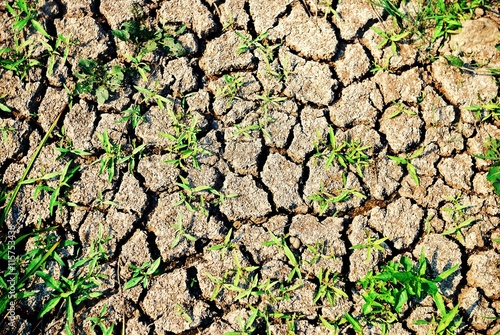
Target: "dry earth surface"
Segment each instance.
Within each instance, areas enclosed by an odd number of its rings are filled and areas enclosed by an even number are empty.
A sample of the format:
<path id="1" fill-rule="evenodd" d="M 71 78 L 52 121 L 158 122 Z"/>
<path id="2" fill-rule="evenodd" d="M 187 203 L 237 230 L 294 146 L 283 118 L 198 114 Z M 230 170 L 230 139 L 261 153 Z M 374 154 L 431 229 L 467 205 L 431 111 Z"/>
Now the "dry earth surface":
<path id="1" fill-rule="evenodd" d="M 260 312 L 247 334 L 328 334 L 320 316 L 333 324 L 348 312 L 359 320 L 366 334 L 381 334 L 380 326 L 367 324 L 362 317 L 363 287 L 357 282 L 371 271 L 381 271 L 381 267 L 406 255 L 417 265 L 421 252 L 426 256 L 429 279 L 457 265 L 459 269 L 438 285 L 448 310 L 458 305 L 463 322 L 457 334 L 496 334 L 500 328 L 500 243 L 493 242 L 500 237 L 500 199 L 485 177 L 492 162 L 473 156 L 484 153 L 487 138 L 500 138 L 500 121 L 492 118 L 481 123 L 467 107 L 499 96 L 496 77 L 453 66 L 441 55 L 459 55 L 468 65 L 471 61 L 500 69 L 499 9 L 477 10 L 458 33 L 435 43 L 435 50 L 425 51 L 419 38 L 400 41 L 396 56 L 389 46 L 378 48 L 381 38 L 371 27 L 386 29 L 393 24 L 386 12 L 367 1 L 344 0 L 333 6 L 339 16 L 328 14 L 315 0 L 92 0 L 42 0 L 37 3 L 38 19 L 51 36 L 64 35 L 79 42 L 70 46 L 67 62 L 57 61 L 50 75 L 45 66 L 33 67 L 22 80 L 11 71 L 0 69 L 0 102 L 12 110 L 0 114 L 0 125 L 11 128 L 0 142 L 0 186 L 12 191 L 46 132 L 62 109 L 62 115 L 27 178 L 36 178 L 62 170 L 68 164 L 80 167 L 65 189 L 65 204 L 50 210 L 50 191 L 33 196 L 37 186 L 58 187 L 59 177 L 23 184 L 2 229 L 2 243 L 7 243 L 7 226 L 14 227 L 18 237 L 40 228 L 57 227 L 40 235 L 79 243 L 59 249 L 64 266 L 49 258 L 43 269 L 56 279 L 78 276 L 70 265 L 87 253 L 96 237 L 112 237 L 102 245 L 107 258 L 100 261 L 98 272 L 106 275 L 94 290 L 104 293 L 74 306 L 73 334 L 103 334 L 88 318 L 95 317 L 107 306 L 105 325 L 115 324 L 115 334 L 246 334 L 239 327 L 257 308 Z M 171 49 L 180 44 L 184 50 L 177 55 L 156 51 L 146 54 L 142 60 L 151 71 L 129 76 L 101 102 L 93 94 L 67 95 L 75 86 L 79 60 L 86 58 L 131 68 L 134 47 L 111 33 L 134 18 L 133 9 L 144 14 L 144 24 L 155 29 L 185 24 L 186 30 L 174 36 Z M 1 322 L 2 334 L 63 334 L 67 311 L 63 301 L 41 319 L 36 317 L 55 292 L 34 275 L 23 290 L 37 292 L 31 297 L 17 300 L 14 329 L 5 316 Z M 431 325 L 414 325 L 415 320 L 441 318 L 432 299 L 412 299 L 389 327 L 389 334 L 427 334 Z M 353 164 L 328 163 L 316 153 L 328 150 L 329 127 L 333 128 L 338 144 L 358 142 L 367 147 L 368 164 L 359 172 Z M 193 121 L 200 151 L 195 162 L 188 157 L 179 165 L 167 163 L 177 140 L 159 134 L 187 130 Z M 100 161 L 107 155 L 98 137 L 107 132 L 110 142 L 130 154 L 135 146 L 145 145 L 134 166 L 118 162 L 110 182 L 107 169 L 100 173 Z M 339 276 L 336 287 L 347 293 L 348 298 L 337 297 L 336 305 L 314 297 L 322 285 L 317 277 L 321 268 Z M 161 260 L 157 271 L 147 284 L 123 289 L 134 273 L 130 266 Z M 310 197 L 322 188 L 337 197 L 341 190 L 359 191 L 325 209 Z M 0 4 L 0 47 L 12 46 L 12 15 Z M 144 119 L 135 127 L 119 120 L 134 105 L 140 106 Z M 406 166 L 387 157 L 411 155 L 421 149 L 421 154 L 411 160 L 419 179 L 418 185 Z M 18 257 L 37 246 L 34 235 L 15 246 Z M 241 52 L 242 36 L 266 34 L 265 38 Z M 61 143 L 91 153 L 87 157 L 71 153 L 59 159 Z M 139 92 L 137 86 L 171 99 L 163 105 Z M 387 238 L 378 249 L 350 247 L 367 243 L 367 238 Z M 454 207 L 453 198 L 465 207 L 458 218 L 445 209 Z M 453 234 L 443 234 L 469 218 L 473 221 Z M 191 197 L 195 212 L 177 201 Z M 344 322 L 339 333 L 354 333 L 353 327 Z M 230 80 L 241 80 L 231 97 Z M 211 190 L 192 191 L 197 186 L 210 186 Z M 263 295 L 252 294 L 273 283 Z M 377 63 L 386 70 L 371 71 Z M 169 110 L 181 115 L 176 122 Z M 44 53 L 36 47 L 33 58 Z M 264 245 L 275 236 L 275 245 Z"/>

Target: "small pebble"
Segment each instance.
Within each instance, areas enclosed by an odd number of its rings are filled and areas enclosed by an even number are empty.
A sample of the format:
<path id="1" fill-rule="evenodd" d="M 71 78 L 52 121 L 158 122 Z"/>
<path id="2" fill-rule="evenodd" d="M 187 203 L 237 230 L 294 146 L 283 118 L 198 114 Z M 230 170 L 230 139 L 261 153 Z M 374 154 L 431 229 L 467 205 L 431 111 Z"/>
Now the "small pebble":
<path id="1" fill-rule="evenodd" d="M 290 237 L 289 241 L 290 241 L 291 246 L 295 249 L 299 249 L 301 245 L 301 243 L 299 239 L 295 237 Z"/>

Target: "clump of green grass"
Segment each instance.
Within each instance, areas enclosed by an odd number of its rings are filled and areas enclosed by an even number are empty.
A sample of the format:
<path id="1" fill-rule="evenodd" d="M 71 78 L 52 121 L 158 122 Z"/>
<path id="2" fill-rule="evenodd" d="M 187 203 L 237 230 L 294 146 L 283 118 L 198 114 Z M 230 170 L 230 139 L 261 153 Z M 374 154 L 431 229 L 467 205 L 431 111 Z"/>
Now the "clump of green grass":
<path id="1" fill-rule="evenodd" d="M 228 98 L 227 104 L 230 105 L 236 99 L 241 99 L 237 95 L 239 88 L 243 86 L 243 78 L 238 75 L 229 75 L 227 74 L 223 76 L 225 83 L 223 87 L 217 86 L 216 97 Z"/>
<path id="2" fill-rule="evenodd" d="M 357 190 L 353 189 L 345 188 L 345 187 L 337 190 L 329 191 L 325 190 L 324 185 L 321 185 L 319 190 L 315 193 L 309 196 L 308 195 L 308 200 L 314 201 L 318 202 L 320 208 L 319 215 L 323 215 L 333 203 L 334 204 L 346 201 L 350 199 L 354 196 L 365 200 L 366 196 Z M 335 212 L 332 216 L 336 216 L 339 212 Z M 344 180 L 344 187 L 345 185 L 345 178 L 343 174 Z"/>
<path id="3" fill-rule="evenodd" d="M 59 278 L 55 278 L 45 271 L 37 271 L 36 275 L 42 279 L 48 287 L 52 289 L 51 295 L 52 297 L 41 309 L 38 316 L 39 319 L 43 317 L 50 312 L 57 309 L 58 305 L 64 305 L 66 314 L 65 334 L 71 335 L 73 326 L 75 307 L 86 301 L 102 296 L 103 292 L 97 290 L 107 276 L 101 273 L 101 266 L 109 257 L 105 245 L 113 237 L 109 236 L 105 237 L 102 224 L 99 224 L 99 234 L 90 244 L 87 254 L 74 263 L 71 267 L 72 273 L 67 277 L 61 275 Z"/>
<path id="4" fill-rule="evenodd" d="M 450 330 L 456 329 L 456 325 L 461 323 L 461 319 L 455 320 L 458 310 L 458 305 L 456 311 L 450 314 L 445 310 L 443 299 L 440 293 L 437 284 L 452 275 L 457 269 L 458 265 L 452 267 L 434 278 L 427 277 L 427 262 L 422 252 L 418 263 L 415 267 L 410 258 L 403 256 L 398 262 L 392 261 L 381 267 L 381 271 L 377 273 L 371 271 L 364 277 L 360 279 L 359 283 L 365 291 L 362 295 L 364 302 L 362 309 L 362 320 L 368 324 L 379 325 L 383 334 L 386 334 L 390 325 L 398 320 L 403 308 L 412 302 L 412 299 L 422 299 L 428 295 L 432 296 L 436 305 L 443 316 L 443 322 L 438 328 L 437 334 L 444 334 L 446 329 Z"/>
<path id="5" fill-rule="evenodd" d="M 141 154 L 146 145 L 145 143 L 136 147 L 134 141 L 132 144 L 132 150 L 128 153 L 122 149 L 121 145 L 112 143 L 109 137 L 107 130 L 105 130 L 103 134 L 98 134 L 97 136 L 102 145 L 104 152 L 104 154 L 93 164 L 100 163 L 99 175 L 106 171 L 107 171 L 109 183 L 113 180 L 116 170 L 117 165 L 119 165 L 128 162 L 129 171 L 132 172 L 135 168 L 137 156 Z"/>
<path id="6" fill-rule="evenodd" d="M 330 125 L 328 138 L 326 146 L 323 150 L 320 150 L 320 146 L 323 141 L 321 139 L 315 143 L 316 153 L 311 157 L 326 159 L 325 169 L 331 166 L 336 162 L 345 169 L 347 169 L 349 164 L 353 166 L 360 177 L 363 177 L 363 169 L 370 164 L 371 160 L 366 152 L 372 146 L 366 146 L 362 145 L 360 140 L 343 141 L 343 142 L 339 144 L 333 129 Z M 316 137 L 320 138 L 319 133 Z"/>
<path id="7" fill-rule="evenodd" d="M 142 265 L 138 266 L 131 264 L 130 263 L 129 268 L 134 271 L 131 278 L 126 282 L 124 286 L 124 290 L 130 289 L 142 283 L 143 288 L 146 289 L 152 277 L 158 275 L 160 272 L 159 267 L 161 263 L 161 256 L 152 263 L 149 261 L 143 263 Z"/>
<path id="8" fill-rule="evenodd" d="M 358 244 L 351 247 L 349 248 L 353 250 L 360 249 L 365 249 L 367 250 L 366 259 L 366 263 L 368 264 L 372 257 L 372 251 L 376 250 L 377 252 L 381 252 L 383 253 L 385 249 L 384 244 L 385 241 L 389 239 L 389 237 L 385 237 L 378 239 L 373 238 L 369 230 L 368 229 L 365 233 L 366 235 L 366 239 L 364 243 Z"/>

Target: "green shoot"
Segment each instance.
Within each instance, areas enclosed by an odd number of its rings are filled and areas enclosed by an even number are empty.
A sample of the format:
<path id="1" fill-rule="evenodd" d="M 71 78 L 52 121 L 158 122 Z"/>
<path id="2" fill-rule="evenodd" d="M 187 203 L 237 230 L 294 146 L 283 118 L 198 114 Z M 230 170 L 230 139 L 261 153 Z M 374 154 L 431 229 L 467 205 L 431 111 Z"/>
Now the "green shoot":
<path id="1" fill-rule="evenodd" d="M 237 95 L 239 89 L 243 84 L 243 78 L 236 75 L 232 76 L 227 74 L 223 76 L 226 83 L 222 88 L 218 86 L 216 87 L 217 91 L 216 93 L 216 97 L 228 98 L 227 104 L 230 105 L 236 99 L 241 99 Z"/>
<path id="2" fill-rule="evenodd" d="M 129 265 L 129 268 L 133 270 L 132 278 L 126 282 L 124 286 L 124 290 L 130 289 L 136 286 L 142 282 L 143 289 L 146 289 L 151 278 L 159 274 L 160 273 L 159 268 L 161 262 L 161 258 L 159 256 L 152 264 L 148 261 L 143 263 L 141 266 Z"/>
<path id="3" fill-rule="evenodd" d="M 173 241 L 171 247 L 172 249 L 176 247 L 181 241 L 184 238 L 190 241 L 194 242 L 198 239 L 186 232 L 186 228 L 182 226 L 182 216 L 180 213 L 177 220 L 177 224 L 172 225 L 172 226 L 176 231 L 176 233 Z"/>
<path id="4" fill-rule="evenodd" d="M 476 116 L 481 122 L 492 118 L 497 121 L 500 121 L 500 103 L 497 98 L 494 100 L 489 101 L 491 102 L 474 105 L 464 108 L 468 110 L 475 112 Z"/>
<path id="5" fill-rule="evenodd" d="M 383 253 L 385 249 L 384 248 L 382 244 L 387 240 L 389 239 L 389 237 L 385 237 L 380 239 L 376 239 L 372 237 L 370 231 L 368 230 L 365 232 L 366 236 L 366 242 L 361 244 L 355 245 L 349 248 L 352 250 L 361 249 L 367 249 L 366 262 L 367 264 L 370 260 L 372 255 L 372 250 L 376 250 Z"/>
<path id="6" fill-rule="evenodd" d="M 106 319 L 107 321 L 107 317 L 106 317 L 108 305 L 104 304 L 102 309 L 97 317 L 90 317 L 86 319 L 93 323 L 90 329 L 93 332 L 95 328 L 98 325 L 103 335 L 112 335 L 113 333 L 114 328 L 115 324 L 111 324 L 108 328 L 105 324 Z"/>
<path id="7" fill-rule="evenodd" d="M 140 124 L 145 121 L 145 117 L 141 114 L 141 109 L 139 105 L 132 105 L 130 108 L 122 112 L 123 113 L 123 117 L 121 119 L 117 121 L 117 123 L 130 122 L 132 129 L 134 129 Z"/>
<path id="8" fill-rule="evenodd" d="M 418 176 L 416 170 L 415 165 L 411 164 L 411 160 L 418 157 L 422 155 L 424 148 L 425 147 L 422 147 L 418 149 L 411 155 L 407 154 L 405 157 L 401 157 L 393 156 L 388 155 L 388 159 L 389 158 L 397 164 L 395 165 L 405 165 L 407 169 L 408 172 L 417 186 L 419 186 L 420 185 Z"/>
<path id="9" fill-rule="evenodd" d="M 330 277 L 330 270 L 327 269 L 324 273 L 321 267 L 318 272 L 317 276 L 319 283 L 319 287 L 313 299 L 313 302 L 316 303 L 321 299 L 323 301 L 327 301 L 332 307 L 336 305 L 336 298 L 343 298 L 347 299 L 348 297 L 346 293 L 336 286 L 336 283 L 338 278 L 338 274 L 334 274 L 334 275 Z"/>
<path id="10" fill-rule="evenodd" d="M 477 220 L 476 218 L 466 218 L 465 210 L 471 206 L 461 204 L 461 195 L 460 193 L 455 197 L 443 197 L 448 201 L 452 203 L 452 207 L 447 207 L 443 208 L 443 211 L 450 213 L 450 217 L 452 221 L 452 227 L 441 234 L 444 235 L 449 235 L 456 234 L 458 240 L 463 244 L 464 242 L 464 237 L 460 229 L 467 227 Z"/>
<path id="11" fill-rule="evenodd" d="M 487 149 L 484 155 L 473 155 L 476 157 L 481 159 L 490 160 L 494 163 L 489 169 L 487 176 L 487 180 L 492 183 L 495 193 L 500 196 L 500 139 L 491 138 L 484 144 Z"/>

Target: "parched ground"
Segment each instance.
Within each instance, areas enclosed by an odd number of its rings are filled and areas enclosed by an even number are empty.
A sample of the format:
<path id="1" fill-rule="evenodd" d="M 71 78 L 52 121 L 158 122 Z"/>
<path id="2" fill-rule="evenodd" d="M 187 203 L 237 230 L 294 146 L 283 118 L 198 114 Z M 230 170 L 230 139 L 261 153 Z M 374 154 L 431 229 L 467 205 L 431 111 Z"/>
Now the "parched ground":
<path id="1" fill-rule="evenodd" d="M 94 0 L 39 1 L 36 7 L 37 19 L 53 39 L 60 34 L 72 39 L 65 62 L 60 47 L 52 74 L 47 69 L 50 58 L 39 42 L 43 38 L 29 23 L 20 40 L 32 39 L 33 50 L 24 49 L 24 54 L 43 63 L 28 68 L 24 77 L 0 67 L 0 102 L 7 110 L 0 111 L 0 186 L 8 195 L 0 203 L 3 208 L 53 121 L 59 120 L 22 185 L 2 227 L 2 252 L 6 248 L 10 231 L 18 238 L 35 231 L 16 245 L 18 283 L 28 271 L 27 264 L 47 253 L 37 269 L 59 282 L 93 279 L 95 285 L 77 287 L 39 318 L 39 311 L 60 293 L 39 274 L 30 274 L 18 292 L 34 292 L 33 296 L 15 298 L 15 318 L 11 321 L 4 310 L 1 323 L 1 334 L 64 334 L 70 300 L 74 307 L 73 334 L 103 334 L 105 328 L 115 325 L 113 334 L 303 334 L 354 333 L 357 324 L 346 321 L 346 314 L 358 321 L 365 334 L 381 334 L 380 323 L 390 323 L 388 334 L 429 334 L 445 317 L 430 297 L 410 300 L 399 313 L 384 312 L 370 320 L 363 309 L 367 290 L 358 282 L 406 255 L 417 265 L 422 253 L 428 262 L 424 277 L 432 279 L 456 265 L 458 269 L 438 284 L 447 312 L 459 305 L 456 319 L 463 318 L 457 334 L 497 334 L 500 330 L 500 242 L 500 198 L 486 178 L 492 162 L 476 157 L 485 153 L 488 138 L 500 138 L 500 117 L 479 120 L 489 113 L 482 109 L 480 117 L 466 107 L 497 101 L 498 81 L 486 68 L 500 69 L 499 6 L 475 9 L 459 31 L 430 45 L 429 39 L 408 36 L 397 43 L 396 55 L 372 27 L 391 32 L 393 20 L 383 9 L 363 0 L 344 0 L 333 3 L 334 16 L 323 2 L 312 0 Z M 82 80 L 81 58 L 129 69 L 118 86 L 105 88 L 110 95 L 99 101 L 95 89 L 75 95 L 75 88 Z M 171 38 L 135 62 L 130 57 L 139 53 L 132 43 L 120 40 L 111 30 L 124 29 L 123 23 L 140 18 L 142 26 L 171 32 Z M 326 162 L 332 152 L 330 130 L 339 145 L 364 146 L 359 165 L 337 160 Z M 4 4 L 0 6 L 0 47 L 14 48 L 13 17 Z M 144 275 L 148 280 L 128 289 L 135 267 L 158 260 L 158 268 Z M 343 290 L 332 302 L 322 295 L 325 273 L 338 278 L 326 291 Z M 139 106 L 138 125 L 120 119 L 134 106 Z M 103 134 L 109 135 L 109 146 L 122 151 L 113 159 L 103 144 Z M 417 3 L 401 4 L 400 11 L 414 13 Z M 64 180 L 64 169 L 78 168 L 70 179 Z M 332 201 L 324 206 L 316 197 L 320 192 Z M 388 156 L 406 158 L 410 165 L 398 164 Z M 3 253 L 2 269 L 7 269 L 8 254 Z M 98 327 L 91 319 L 99 316 L 106 306 Z M 86 293 L 101 293 L 78 301 Z M 143 76 L 133 68 L 145 68 Z M 66 156 L 55 148 L 67 148 Z M 101 166 L 115 158 L 114 165 Z M 339 154 L 350 153 L 345 146 Z"/>

